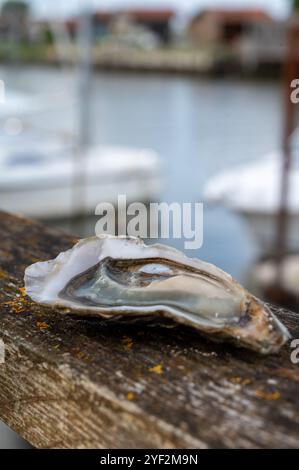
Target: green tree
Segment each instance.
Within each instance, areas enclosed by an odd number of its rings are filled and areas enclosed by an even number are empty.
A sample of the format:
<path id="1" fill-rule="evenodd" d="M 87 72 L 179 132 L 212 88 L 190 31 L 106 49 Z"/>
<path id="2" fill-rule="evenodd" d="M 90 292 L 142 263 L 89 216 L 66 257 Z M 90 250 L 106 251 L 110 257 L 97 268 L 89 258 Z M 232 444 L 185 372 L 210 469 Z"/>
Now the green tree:
<path id="1" fill-rule="evenodd" d="M 293 10 L 295 11 L 299 11 L 299 0 L 293 0 Z"/>
<path id="2" fill-rule="evenodd" d="M 30 7 L 26 0 L 6 0 L 1 7 L 1 19 L 2 27 L 5 32 L 5 36 L 2 40 L 1 45 L 8 46 L 8 55 L 11 61 L 18 60 L 20 53 L 20 49 L 24 44 L 28 43 L 28 37 L 30 14 Z"/>
<path id="3" fill-rule="evenodd" d="M 8 0 L 3 3 L 1 10 L 1 15 L 4 17 L 15 15 L 19 18 L 23 20 L 28 18 L 30 10 L 29 5 L 26 0 Z"/>

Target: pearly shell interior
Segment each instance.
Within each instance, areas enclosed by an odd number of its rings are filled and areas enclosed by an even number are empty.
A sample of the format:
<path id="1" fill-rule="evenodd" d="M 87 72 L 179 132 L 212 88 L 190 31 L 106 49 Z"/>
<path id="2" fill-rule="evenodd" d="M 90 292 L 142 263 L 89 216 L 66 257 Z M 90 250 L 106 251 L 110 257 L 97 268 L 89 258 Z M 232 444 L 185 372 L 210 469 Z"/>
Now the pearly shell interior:
<path id="1" fill-rule="evenodd" d="M 264 304 L 255 298 L 226 273 L 214 266 L 197 259 L 187 258 L 184 254 L 165 245 L 155 245 L 147 246 L 139 239 L 123 237 L 95 237 L 82 240 L 71 249 L 61 254 L 54 260 L 34 264 L 25 270 L 25 285 L 27 294 L 34 300 L 41 303 L 66 307 L 81 315 L 105 316 L 122 315 L 127 316 L 138 315 L 143 316 L 148 314 L 167 316 L 180 323 L 184 323 L 216 338 L 228 339 L 240 345 L 265 353 L 278 351 L 289 337 L 287 330 Z"/>

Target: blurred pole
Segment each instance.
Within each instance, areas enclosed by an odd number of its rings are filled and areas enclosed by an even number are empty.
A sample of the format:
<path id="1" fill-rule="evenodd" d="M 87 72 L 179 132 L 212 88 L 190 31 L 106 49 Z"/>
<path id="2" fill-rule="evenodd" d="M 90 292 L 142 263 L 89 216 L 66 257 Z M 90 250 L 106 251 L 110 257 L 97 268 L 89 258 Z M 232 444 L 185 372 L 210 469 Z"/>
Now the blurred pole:
<path id="1" fill-rule="evenodd" d="M 87 166 L 86 157 L 87 159 L 87 150 L 89 143 L 90 119 L 90 94 L 92 73 L 91 66 L 92 59 L 91 55 L 92 49 L 92 17 L 91 10 L 82 2 L 82 7 L 80 14 L 78 36 L 78 114 L 78 128 L 77 147 L 75 153 L 75 158 L 73 202 L 83 227 L 86 202 Z"/>
<path id="2" fill-rule="evenodd" d="M 277 241 L 276 245 L 277 267 L 277 287 L 282 287 L 283 266 L 284 258 L 287 250 L 288 238 L 288 209 L 289 181 L 292 159 L 291 139 L 295 126 L 295 106 L 291 100 L 291 82 L 296 78 L 297 72 L 299 44 L 299 25 L 298 16 L 294 15 L 288 24 L 287 31 L 287 40 L 283 77 L 284 121 L 283 140 L 282 145 L 283 155 L 281 181 L 280 196 L 280 206 L 278 214 L 277 227 Z"/>
<path id="3" fill-rule="evenodd" d="M 90 9 L 85 7 L 81 14 L 79 24 L 78 41 L 79 57 L 78 61 L 79 83 L 79 104 L 80 108 L 79 117 L 79 145 L 86 148 L 89 143 L 90 105 L 90 91 L 92 71 L 91 72 L 92 52 L 92 17 Z"/>

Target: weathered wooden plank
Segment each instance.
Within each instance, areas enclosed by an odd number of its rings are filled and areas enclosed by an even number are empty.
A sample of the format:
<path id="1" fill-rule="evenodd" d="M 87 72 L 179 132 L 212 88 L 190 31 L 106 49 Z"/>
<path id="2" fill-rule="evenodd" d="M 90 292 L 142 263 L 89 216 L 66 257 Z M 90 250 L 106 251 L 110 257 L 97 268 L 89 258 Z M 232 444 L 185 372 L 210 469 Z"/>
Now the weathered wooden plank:
<path id="1" fill-rule="evenodd" d="M 299 441 L 299 366 L 291 364 L 289 344 L 279 355 L 264 357 L 226 345 L 215 344 L 188 328 L 172 327 L 167 322 L 155 327 L 141 323 L 128 325 L 123 322 L 76 318 L 32 303 L 22 292 L 24 267 L 35 261 L 51 258 L 74 243 L 74 239 L 21 218 L 0 213 L 0 336 L 6 344 L 6 363 L 0 366 L 0 418 L 33 445 L 39 447 L 104 447 L 108 448 L 163 447 L 205 448 L 210 447 L 298 447 Z M 299 338 L 299 323 L 296 314 L 278 309 L 278 314 L 290 329 L 294 336 Z"/>

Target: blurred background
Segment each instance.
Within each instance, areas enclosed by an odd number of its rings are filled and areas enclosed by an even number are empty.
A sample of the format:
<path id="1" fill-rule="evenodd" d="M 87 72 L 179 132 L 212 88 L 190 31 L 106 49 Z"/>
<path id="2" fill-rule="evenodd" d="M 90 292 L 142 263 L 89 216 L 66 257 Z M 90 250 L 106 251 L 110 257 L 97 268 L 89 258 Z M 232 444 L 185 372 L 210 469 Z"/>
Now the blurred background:
<path id="1" fill-rule="evenodd" d="M 299 42 L 297 11 L 299 2 L 295 0 L 125 0 L 65 0 L 59 3 L 48 0 L 8 0 L 0 3 L 0 208 L 36 219 L 79 236 L 93 235 L 98 218 L 93 212 L 100 201 L 116 203 L 118 194 L 127 194 L 127 201 L 204 202 L 204 244 L 200 250 L 187 253 L 213 263 L 227 271 L 262 298 L 299 310 L 299 168 L 297 154 L 299 133 L 296 129 L 296 105 L 290 101 L 291 81 L 296 78 Z M 0 423 L 0 448 L 27 445 Z M 183 250 L 183 240 L 171 239 L 166 242 Z"/>

